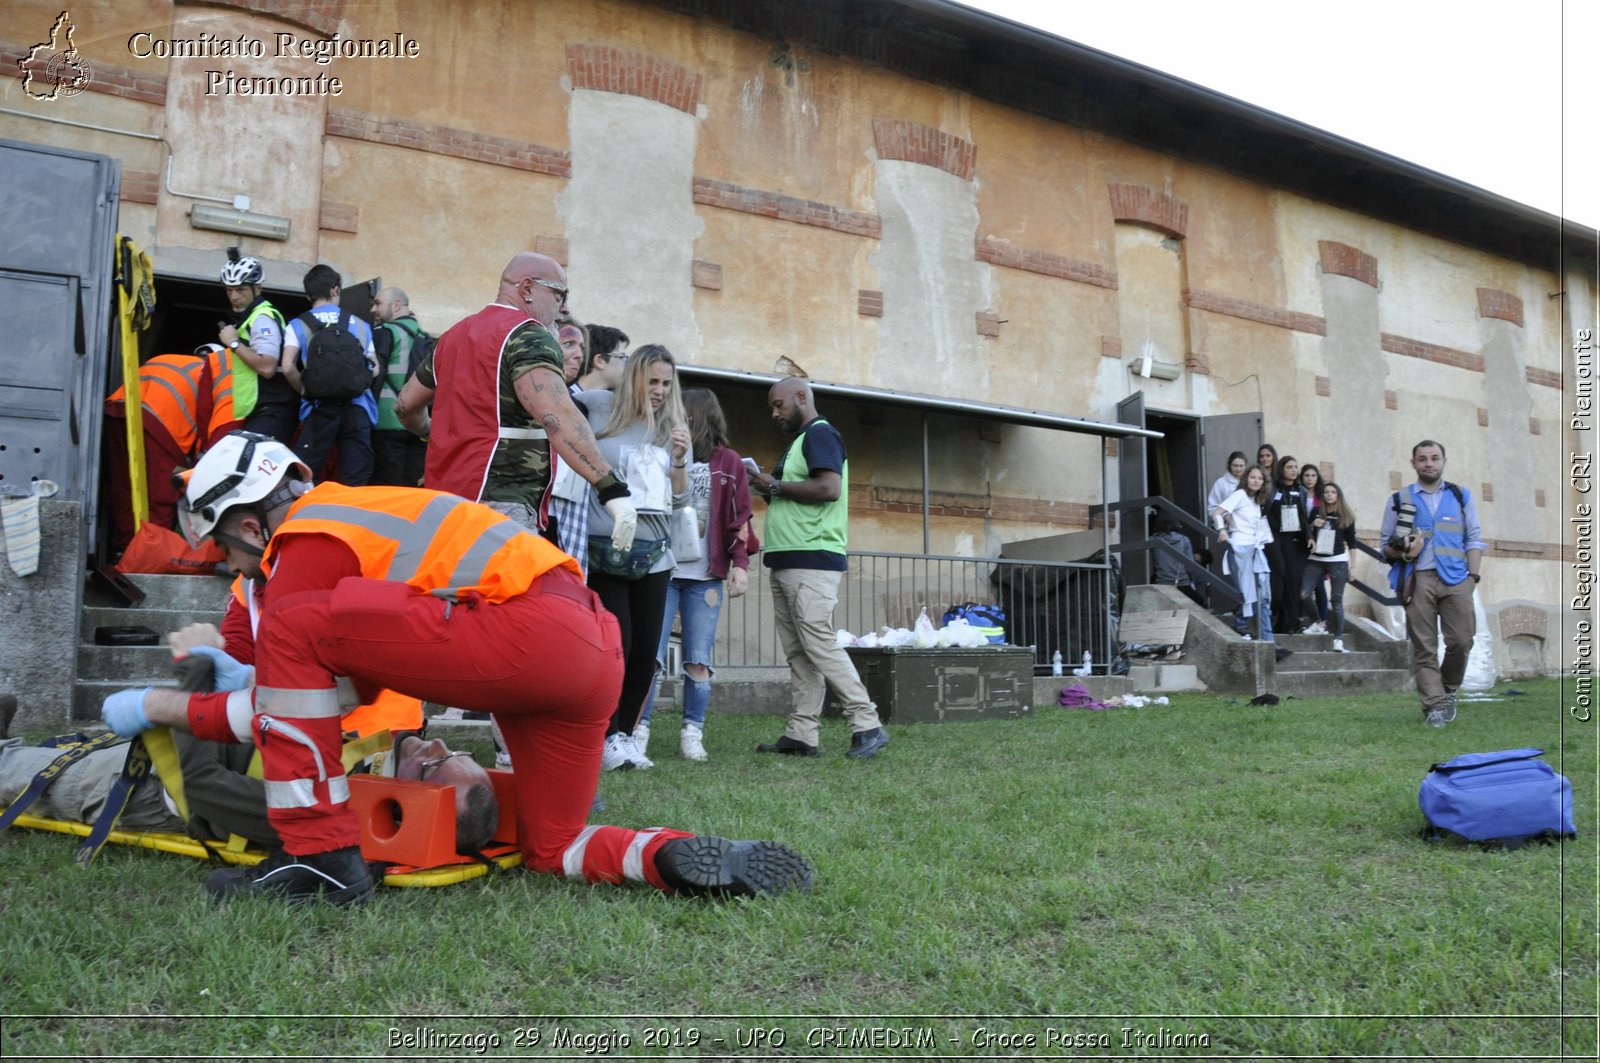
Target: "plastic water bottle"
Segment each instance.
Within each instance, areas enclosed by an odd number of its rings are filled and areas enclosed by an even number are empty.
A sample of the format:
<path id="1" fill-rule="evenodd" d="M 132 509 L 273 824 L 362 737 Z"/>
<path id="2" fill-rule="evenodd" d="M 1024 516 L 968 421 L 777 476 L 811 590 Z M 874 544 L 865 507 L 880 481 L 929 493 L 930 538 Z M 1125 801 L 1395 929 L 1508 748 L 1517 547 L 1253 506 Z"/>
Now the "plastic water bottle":
<path id="1" fill-rule="evenodd" d="M 1092 674 L 1093 670 L 1093 662 L 1091 652 L 1085 651 L 1082 660 L 1082 670 L 1081 674 L 1086 676 Z"/>
<path id="2" fill-rule="evenodd" d="M 1052 659 L 1052 676 L 1062 676 L 1064 673 L 1064 664 L 1061 652 L 1057 649 L 1053 654 Z"/>

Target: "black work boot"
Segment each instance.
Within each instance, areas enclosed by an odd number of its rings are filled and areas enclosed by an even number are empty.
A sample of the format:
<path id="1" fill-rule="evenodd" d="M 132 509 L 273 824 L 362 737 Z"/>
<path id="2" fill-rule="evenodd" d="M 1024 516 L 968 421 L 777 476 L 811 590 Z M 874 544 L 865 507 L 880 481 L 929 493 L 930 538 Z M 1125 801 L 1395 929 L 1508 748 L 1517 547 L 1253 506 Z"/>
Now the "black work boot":
<path id="1" fill-rule="evenodd" d="M 868 758 L 874 756 L 889 743 L 889 735 L 882 726 L 869 730 L 857 732 L 852 736 L 852 744 L 846 755 L 853 758 Z"/>
<path id="2" fill-rule="evenodd" d="M 338 906 L 363 902 L 374 890 L 374 880 L 358 847 L 351 846 L 308 856 L 292 856 L 281 848 L 254 867 L 231 867 L 213 872 L 206 881 L 206 890 L 217 900 L 248 895 L 276 896 L 293 902 L 324 901 Z"/>
<path id="3" fill-rule="evenodd" d="M 654 856 L 656 867 L 666 883 L 676 892 L 691 896 L 727 897 L 773 895 L 792 890 L 805 891 L 811 884 L 814 872 L 810 861 L 785 845 L 772 841 L 735 841 L 716 836 L 704 835 L 673 839 L 662 846 Z"/>
<path id="4" fill-rule="evenodd" d="M 757 752 L 782 754 L 805 757 L 816 757 L 820 755 L 818 746 L 807 744 L 783 735 L 778 738 L 776 742 L 758 744 Z"/>

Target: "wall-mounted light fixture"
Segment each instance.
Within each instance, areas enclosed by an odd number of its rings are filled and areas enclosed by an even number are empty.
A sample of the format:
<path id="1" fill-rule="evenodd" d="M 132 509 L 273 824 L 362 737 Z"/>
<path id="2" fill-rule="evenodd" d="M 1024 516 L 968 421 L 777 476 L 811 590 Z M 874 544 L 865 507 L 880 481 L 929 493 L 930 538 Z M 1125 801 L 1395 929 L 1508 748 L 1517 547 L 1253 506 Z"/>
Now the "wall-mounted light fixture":
<path id="1" fill-rule="evenodd" d="M 235 234 L 255 236 L 275 240 L 288 240 L 290 232 L 290 220 L 286 218 L 197 203 L 190 208 L 191 225 L 195 228 Z"/>
<path id="2" fill-rule="evenodd" d="M 1176 380 L 1182 375 L 1183 366 L 1147 357 L 1137 357 L 1127 363 L 1130 372 L 1142 378 L 1151 378 L 1167 381 Z"/>

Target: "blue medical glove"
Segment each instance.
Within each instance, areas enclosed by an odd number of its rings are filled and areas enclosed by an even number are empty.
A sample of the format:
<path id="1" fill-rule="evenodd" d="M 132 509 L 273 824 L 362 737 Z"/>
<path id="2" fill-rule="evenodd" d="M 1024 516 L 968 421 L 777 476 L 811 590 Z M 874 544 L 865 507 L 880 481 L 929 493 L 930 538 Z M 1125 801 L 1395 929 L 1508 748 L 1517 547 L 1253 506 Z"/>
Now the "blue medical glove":
<path id="1" fill-rule="evenodd" d="M 219 648 L 208 646 L 195 646 L 190 649 L 190 656 L 200 656 L 210 659 L 213 665 L 213 690 L 217 692 L 234 691 L 246 689 L 252 684 L 254 676 L 254 668 L 241 663 Z"/>
<path id="2" fill-rule="evenodd" d="M 144 700 L 151 688 L 146 687 L 119 691 L 108 696 L 102 704 L 102 720 L 118 736 L 130 738 L 136 736 L 152 726 L 145 713 Z"/>

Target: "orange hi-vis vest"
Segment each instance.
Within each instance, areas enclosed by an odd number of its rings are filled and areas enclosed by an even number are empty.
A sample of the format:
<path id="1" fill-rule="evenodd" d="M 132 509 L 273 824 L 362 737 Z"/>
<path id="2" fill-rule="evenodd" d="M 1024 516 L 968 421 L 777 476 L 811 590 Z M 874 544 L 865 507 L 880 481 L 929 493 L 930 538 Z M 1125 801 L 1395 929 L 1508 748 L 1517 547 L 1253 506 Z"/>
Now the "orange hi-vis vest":
<path id="1" fill-rule="evenodd" d="M 211 415 L 206 427 L 205 446 L 209 447 L 223 434 L 236 428 L 242 417 L 235 414 L 234 393 L 234 360 L 236 356 L 224 349 L 210 352 L 204 356 L 211 380 Z"/>
<path id="2" fill-rule="evenodd" d="M 421 699 L 411 697 L 389 689 L 383 689 L 370 701 L 345 712 L 341 719 L 341 729 L 344 733 L 365 737 L 384 730 L 395 732 L 420 730 L 423 725 L 423 708 Z M 260 596 L 257 584 L 239 574 L 234 580 L 231 588 L 234 599 L 245 610 L 250 622 L 252 636 L 258 631 L 260 616 Z"/>
<path id="3" fill-rule="evenodd" d="M 153 357 L 139 368 L 141 405 L 146 417 L 161 425 L 184 454 L 188 455 L 196 453 L 201 442 L 198 420 L 200 415 L 205 361 L 191 355 L 165 354 Z M 126 403 L 126 388 L 119 388 L 108 398 L 108 403 Z"/>
<path id="4" fill-rule="evenodd" d="M 359 559 L 364 578 L 403 582 L 428 594 L 454 600 L 475 592 L 494 604 L 525 593 L 537 578 L 563 564 L 581 580 L 578 563 L 552 544 L 486 506 L 451 494 L 415 488 L 385 487 L 351 487 L 325 482 L 293 502 L 282 525 L 273 534 L 261 567 L 269 573 L 280 542 L 288 536 L 318 534 L 330 536 L 348 545 Z"/>

